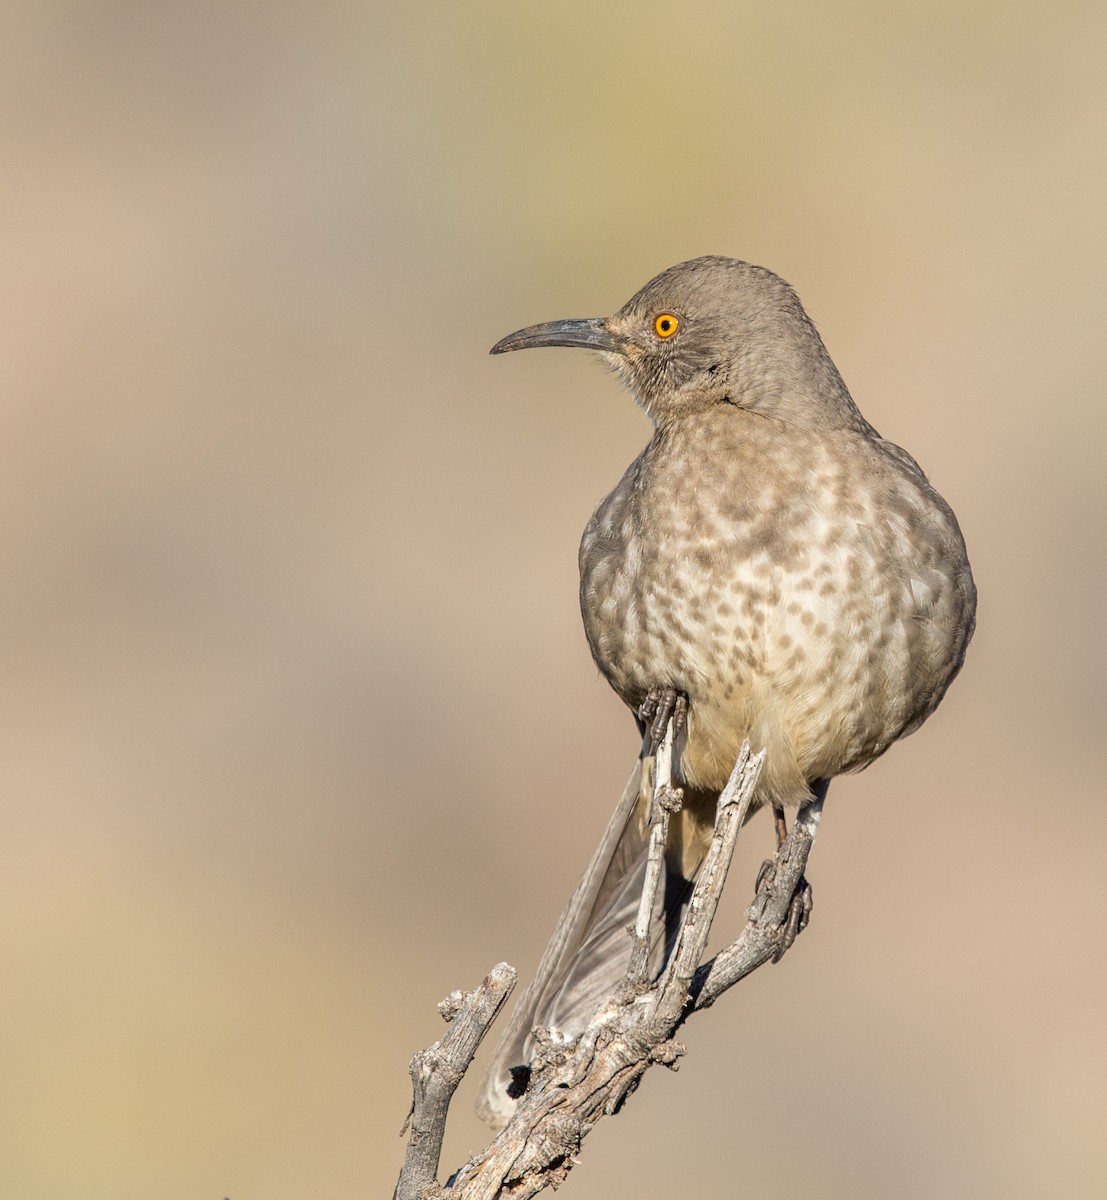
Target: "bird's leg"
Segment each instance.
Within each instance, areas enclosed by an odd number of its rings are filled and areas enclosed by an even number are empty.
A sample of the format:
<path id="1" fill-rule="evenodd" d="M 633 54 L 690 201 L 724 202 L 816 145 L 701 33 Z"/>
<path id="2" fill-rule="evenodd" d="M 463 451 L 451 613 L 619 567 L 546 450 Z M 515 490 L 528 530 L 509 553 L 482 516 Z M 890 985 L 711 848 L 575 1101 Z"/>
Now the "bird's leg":
<path id="1" fill-rule="evenodd" d="M 773 803 L 772 805 L 776 837 L 777 851 L 781 849 L 787 836 L 787 825 L 783 807 L 779 804 Z"/>
<path id="2" fill-rule="evenodd" d="M 666 725 L 672 720 L 674 739 L 684 728 L 687 721 L 688 699 L 686 694 L 672 687 L 655 687 L 650 689 L 638 712 L 639 719 L 644 723 L 652 723 L 649 727 L 649 738 L 650 752 L 654 753 L 664 737 Z"/>
<path id="3" fill-rule="evenodd" d="M 781 851 L 788 833 L 786 820 L 783 806 L 773 802 L 772 806 L 777 853 Z M 776 859 L 766 859 L 762 863 L 757 875 L 755 885 L 755 892 L 759 894 L 775 872 Z"/>

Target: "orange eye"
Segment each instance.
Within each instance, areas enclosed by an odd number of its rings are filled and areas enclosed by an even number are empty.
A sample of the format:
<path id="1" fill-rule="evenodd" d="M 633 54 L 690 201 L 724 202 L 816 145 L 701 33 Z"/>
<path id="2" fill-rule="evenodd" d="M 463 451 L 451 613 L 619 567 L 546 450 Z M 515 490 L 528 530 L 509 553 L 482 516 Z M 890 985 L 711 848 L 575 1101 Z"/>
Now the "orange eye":
<path id="1" fill-rule="evenodd" d="M 662 313 L 655 318 L 654 327 L 656 334 L 663 339 L 669 338 L 677 331 L 679 324 L 678 318 L 674 315 L 670 313 Z"/>

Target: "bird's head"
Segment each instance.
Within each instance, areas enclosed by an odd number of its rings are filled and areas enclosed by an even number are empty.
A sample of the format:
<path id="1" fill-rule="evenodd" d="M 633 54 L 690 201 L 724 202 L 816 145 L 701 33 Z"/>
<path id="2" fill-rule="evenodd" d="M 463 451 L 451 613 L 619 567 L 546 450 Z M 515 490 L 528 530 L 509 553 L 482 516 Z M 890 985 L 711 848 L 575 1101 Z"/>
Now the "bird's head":
<path id="1" fill-rule="evenodd" d="M 610 317 L 560 320 L 527 327 L 504 338 L 491 349 L 491 354 L 545 346 L 583 347 L 602 353 L 655 424 L 662 426 L 724 403 L 787 422 L 820 426 L 854 425 L 860 418 L 817 332 L 791 286 L 770 271 L 736 259 L 708 256 L 681 263 L 659 274 Z"/>

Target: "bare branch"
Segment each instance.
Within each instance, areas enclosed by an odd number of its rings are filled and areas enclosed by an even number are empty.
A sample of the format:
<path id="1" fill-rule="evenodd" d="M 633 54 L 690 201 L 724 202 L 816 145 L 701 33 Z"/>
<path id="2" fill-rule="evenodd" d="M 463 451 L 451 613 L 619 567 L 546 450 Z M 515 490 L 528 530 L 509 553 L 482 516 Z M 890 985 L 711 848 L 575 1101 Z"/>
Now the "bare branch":
<path id="1" fill-rule="evenodd" d="M 511 1119 L 484 1150 L 473 1156 L 442 1189 L 435 1182 L 445 1111 L 463 1068 L 461 1053 L 439 1068 L 447 1038 L 412 1061 L 416 1100 L 408 1156 L 395 1200 L 492 1200 L 505 1195 L 524 1200 L 563 1182 L 576 1160 L 582 1141 L 599 1120 L 618 1111 L 648 1068 L 658 1062 L 674 1068 L 684 1049 L 673 1036 L 692 1013 L 710 1005 L 728 988 L 762 964 L 780 957 L 803 924 L 796 922 L 796 898 L 804 888 L 803 873 L 819 823 L 822 795 L 801 809 L 788 836 L 762 877 L 757 896 L 747 911 L 747 924 L 733 944 L 708 963 L 700 965 L 739 833 L 752 800 L 765 753 L 752 757 L 746 744 L 719 801 L 714 835 L 666 970 L 650 987 L 642 958 L 647 937 L 641 916 L 652 912 L 660 871 L 646 886 L 635 929 L 635 948 L 626 981 L 605 1001 L 582 1034 L 570 1043 L 558 1043 L 545 1031 L 535 1030 L 535 1050 L 528 1077 Z M 655 793 L 647 875 L 652 861 L 659 867 L 665 844 L 662 833 L 674 798 L 663 753 L 655 767 Z M 475 1047 L 504 996 L 491 1005 L 481 1005 Z M 432 1084 L 425 1074 L 446 1071 L 441 1098 L 430 1101 Z M 415 1147 L 416 1132 L 422 1130 L 423 1145 Z"/>
<path id="2" fill-rule="evenodd" d="M 726 990 L 767 961 L 778 961 L 784 949 L 784 930 L 790 907 L 802 878 L 821 818 L 823 799 L 821 795 L 799 810 L 791 831 L 771 864 L 771 869 L 759 893 L 746 912 L 747 924 L 735 942 L 698 970 L 692 984 L 693 1006 L 696 1010 L 708 1007 Z"/>
<path id="3" fill-rule="evenodd" d="M 640 988 L 647 982 L 652 920 L 661 876 L 670 818 L 681 807 L 683 792 L 671 786 L 674 732 L 670 720 L 665 727 L 665 733 L 656 755 L 654 767 L 654 785 L 646 868 L 641 899 L 633 932 L 634 941 L 627 978 L 632 988 Z"/>
<path id="4" fill-rule="evenodd" d="M 714 835 L 702 866 L 669 964 L 658 985 L 657 1016 L 663 1020 L 678 1021 L 688 999 L 690 986 L 703 955 L 733 856 L 737 839 L 746 817 L 765 758 L 765 750 L 752 757 L 748 742 L 744 742 L 735 766 L 718 802 Z"/>
<path id="5" fill-rule="evenodd" d="M 518 972 L 506 962 L 496 965 L 478 988 L 468 993 L 456 991 L 440 1003 L 439 1012 L 451 1024 L 442 1039 L 414 1055 L 410 1067 L 413 1086 L 413 1104 L 402 1133 L 410 1127 L 410 1136 L 404 1163 L 394 1195 L 394 1200 L 416 1200 L 421 1194 L 437 1185 L 437 1173 L 449 1104 L 481 1041 L 515 986 Z"/>

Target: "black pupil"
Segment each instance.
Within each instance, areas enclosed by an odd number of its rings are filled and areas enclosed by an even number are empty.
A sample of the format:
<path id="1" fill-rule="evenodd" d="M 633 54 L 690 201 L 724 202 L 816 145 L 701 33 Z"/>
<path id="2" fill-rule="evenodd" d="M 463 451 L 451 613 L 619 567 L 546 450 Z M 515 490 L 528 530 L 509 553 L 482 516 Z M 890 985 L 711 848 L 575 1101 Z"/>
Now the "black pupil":
<path id="1" fill-rule="evenodd" d="M 671 321 L 668 319 L 663 319 L 661 322 L 661 328 L 663 332 L 668 332 L 671 326 Z"/>

